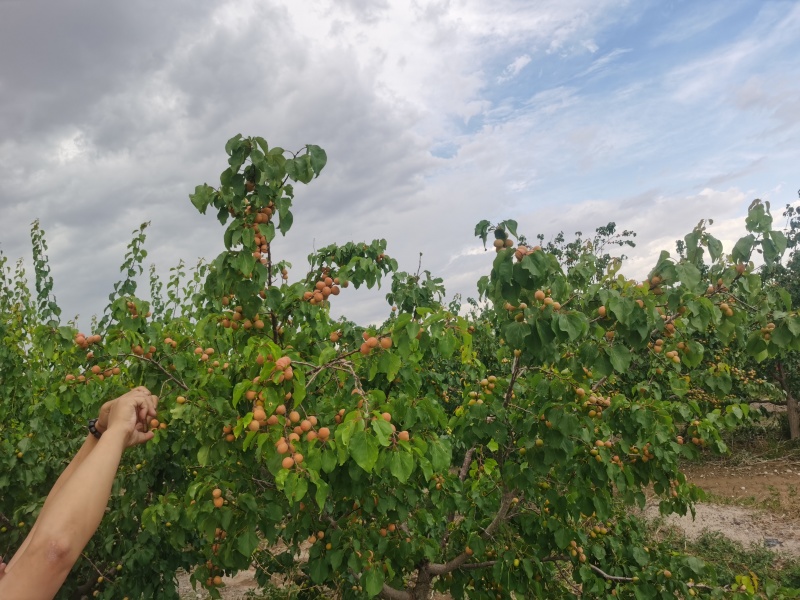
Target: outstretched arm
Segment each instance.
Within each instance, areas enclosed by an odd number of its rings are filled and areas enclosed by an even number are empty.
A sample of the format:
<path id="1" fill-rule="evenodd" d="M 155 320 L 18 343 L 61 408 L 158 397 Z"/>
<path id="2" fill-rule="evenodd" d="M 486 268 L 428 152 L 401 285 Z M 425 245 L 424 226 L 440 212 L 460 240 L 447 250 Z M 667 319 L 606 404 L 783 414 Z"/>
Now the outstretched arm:
<path id="1" fill-rule="evenodd" d="M 138 388 L 116 400 L 109 415 L 108 428 L 99 441 L 87 440 L 79 453 L 86 451 L 74 467 L 70 464 L 71 473 L 62 475 L 45 504 L 34 527 L 0 579 L 0 598 L 50 599 L 54 597 L 86 544 L 98 527 L 105 510 L 122 453 L 126 447 L 145 442 L 154 436 L 146 427 L 147 419 L 155 414 L 155 400 L 144 388 Z"/>

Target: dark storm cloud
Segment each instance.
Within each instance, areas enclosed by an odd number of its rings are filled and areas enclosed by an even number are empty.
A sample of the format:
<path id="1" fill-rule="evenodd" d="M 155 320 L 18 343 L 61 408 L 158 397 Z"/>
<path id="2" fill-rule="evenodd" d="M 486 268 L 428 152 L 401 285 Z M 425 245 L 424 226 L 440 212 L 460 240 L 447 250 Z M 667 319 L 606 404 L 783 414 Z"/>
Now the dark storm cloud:
<path id="1" fill-rule="evenodd" d="M 20 92 L 0 105 L 0 120 L 16 123 L 12 134 L 0 141 L 0 167 L 6 183 L 0 191 L 0 248 L 12 257 L 29 255 L 29 223 L 38 217 L 47 233 L 57 296 L 67 315 L 81 314 L 83 324 L 91 314 L 100 312 L 118 274 L 133 229 L 148 220 L 148 262 L 155 262 L 162 274 L 182 259 L 192 266 L 199 255 L 211 260 L 221 249 L 221 228 L 212 215 L 199 216 L 188 201 L 187 194 L 204 181 L 216 186 L 225 164 L 224 143 L 232 134 L 259 135 L 295 151 L 307 143 L 321 144 L 329 153 L 329 168 L 308 188 L 297 185 L 296 225 L 287 241 L 279 240 L 281 252 L 302 271 L 307 254 L 316 247 L 353 238 L 387 237 L 388 229 L 366 236 L 358 227 L 368 213 L 387 209 L 418 192 L 429 161 L 425 152 L 411 132 L 416 115 L 375 97 L 374 73 L 362 70 L 352 50 L 315 48 L 292 28 L 284 11 L 264 4 L 218 5 L 212 15 L 210 4 L 181 15 L 189 6 L 137 8 L 97 6 L 77 3 L 67 18 L 61 5 L 50 16 L 45 43 L 25 67 L 25 56 L 3 53 L 0 73 L 3 87 L 14 87 Z M 31 4 L 2 20 L 5 30 L 32 28 L 41 13 Z"/>
<path id="2" fill-rule="evenodd" d="M 0 125 L 5 140 L 23 138 L 72 123 L 83 124 L 99 98 L 125 87 L 143 73 L 157 69 L 165 54 L 174 43 L 177 33 L 198 27 L 217 3 L 209 0 L 166 2 L 147 0 L 136 2 L 108 2 L 83 0 L 51 1 L 24 1 L 0 3 Z"/>

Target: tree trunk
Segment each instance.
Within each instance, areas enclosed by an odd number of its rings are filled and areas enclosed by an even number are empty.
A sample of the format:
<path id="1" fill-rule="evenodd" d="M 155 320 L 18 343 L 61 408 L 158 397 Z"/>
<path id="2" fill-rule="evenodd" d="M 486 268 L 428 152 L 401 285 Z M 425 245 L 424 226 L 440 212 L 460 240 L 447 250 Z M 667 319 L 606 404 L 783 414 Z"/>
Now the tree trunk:
<path id="1" fill-rule="evenodd" d="M 790 434 L 790 438 L 793 440 L 800 438 L 800 404 L 796 398 L 792 394 L 787 388 L 786 392 L 787 398 L 787 412 Z"/>

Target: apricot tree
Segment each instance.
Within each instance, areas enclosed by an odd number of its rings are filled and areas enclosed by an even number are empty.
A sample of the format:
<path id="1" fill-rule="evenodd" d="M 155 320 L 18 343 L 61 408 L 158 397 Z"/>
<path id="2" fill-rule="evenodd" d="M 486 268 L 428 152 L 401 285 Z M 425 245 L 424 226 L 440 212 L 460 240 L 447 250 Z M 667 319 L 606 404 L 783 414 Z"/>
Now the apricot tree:
<path id="1" fill-rule="evenodd" d="M 780 592 L 746 575 L 735 582 L 721 580 L 697 557 L 664 551 L 644 535 L 629 508 L 645 506 L 645 489 L 652 488 L 664 513 L 689 511 L 700 493 L 682 476 L 679 464 L 704 450 L 725 451 L 720 432 L 747 419 L 748 405 L 704 401 L 730 395 L 730 365 L 714 360 L 706 349 L 717 343 L 737 350 L 734 360 L 766 359 L 800 347 L 800 319 L 780 288 L 763 286 L 750 258 L 754 249 L 781 248 L 765 203 L 755 202 L 747 218 L 748 235 L 728 253 L 702 228 L 687 236 L 685 257 L 662 255 L 644 283 L 621 277 L 621 265 L 580 245 L 571 248 L 568 262 L 541 248 L 521 243 L 516 222 L 480 223 L 475 232 L 497 250 L 472 311 L 444 305 L 441 279 L 401 272 L 383 240 L 328 246 L 310 256 L 308 273 L 293 281 L 278 242 L 293 226 L 294 183 L 310 183 L 324 168 L 327 155 L 316 145 L 291 153 L 258 137 L 235 136 L 225 145 L 229 161 L 218 186 L 198 185 L 190 199 L 201 214 L 213 210 L 225 228 L 223 253 L 189 272 L 179 264 L 163 284 L 151 271 L 149 301 L 136 294 L 143 270 L 145 225 L 136 231 L 106 313 L 90 334 L 60 323 L 47 264 L 44 236 L 33 230 L 37 297 L 30 295 L 21 267 L 13 274 L 1 258 L 0 351 L 0 551 L 6 556 L 23 540 L 49 488 L 85 433 L 80 426 L 104 400 L 135 385 L 146 385 L 161 398 L 154 441 L 124 456 L 106 517 L 63 590 L 63 596 L 176 598 L 175 573 L 180 567 L 216 598 L 224 575 L 253 566 L 262 585 L 276 572 L 299 585 L 305 598 L 335 593 L 344 598 L 426 599 L 434 589 L 469 598 L 615 596 L 640 598 Z M 391 276 L 388 319 L 366 327 L 330 317 L 330 304 L 347 301 L 343 288 L 378 285 Z"/>

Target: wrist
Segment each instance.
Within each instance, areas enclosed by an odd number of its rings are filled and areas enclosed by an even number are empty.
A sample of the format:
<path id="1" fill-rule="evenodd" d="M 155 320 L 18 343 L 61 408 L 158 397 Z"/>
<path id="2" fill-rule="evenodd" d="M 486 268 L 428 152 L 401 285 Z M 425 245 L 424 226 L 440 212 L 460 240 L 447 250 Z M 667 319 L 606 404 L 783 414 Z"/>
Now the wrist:
<path id="1" fill-rule="evenodd" d="M 114 427 L 109 425 L 102 437 L 103 440 L 109 439 L 122 444 L 123 448 L 127 442 L 128 434 L 127 430 L 123 427 Z"/>

